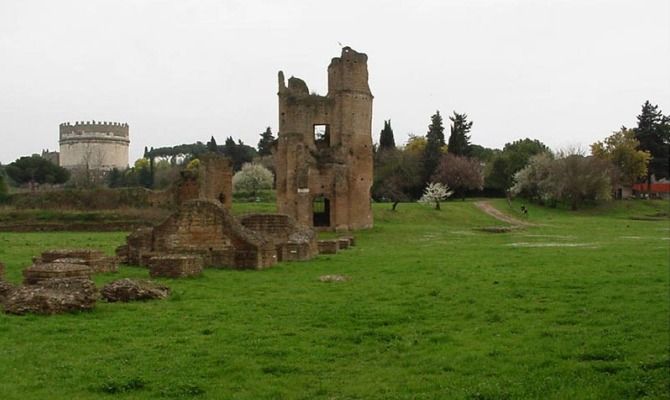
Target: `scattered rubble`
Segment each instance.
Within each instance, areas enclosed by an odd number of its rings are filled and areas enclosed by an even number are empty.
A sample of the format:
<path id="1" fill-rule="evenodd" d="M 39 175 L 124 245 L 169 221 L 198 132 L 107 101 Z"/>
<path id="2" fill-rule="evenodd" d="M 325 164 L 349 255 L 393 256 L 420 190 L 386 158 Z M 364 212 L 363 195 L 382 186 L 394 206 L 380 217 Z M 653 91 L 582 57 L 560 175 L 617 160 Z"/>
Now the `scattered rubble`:
<path id="1" fill-rule="evenodd" d="M 46 315 L 90 310 L 94 307 L 98 294 L 95 284 L 88 278 L 51 278 L 40 281 L 37 285 L 25 285 L 13 291 L 4 302 L 4 308 L 6 313 L 21 315 L 28 313 L 42 314 Z"/>
<path id="2" fill-rule="evenodd" d="M 166 286 L 149 281 L 141 280 L 134 280 L 126 278 L 114 281 L 104 286 L 101 292 L 101 297 L 110 302 L 124 302 L 167 298 L 170 293 L 170 289 Z"/>
<path id="3" fill-rule="evenodd" d="M 0 304 L 3 304 L 6 300 L 16 289 L 16 287 L 9 283 L 5 281 L 0 279 Z"/>
<path id="4" fill-rule="evenodd" d="M 324 282 L 345 282 L 351 280 L 351 277 L 344 275 L 323 275 L 319 277 L 319 281 Z"/>

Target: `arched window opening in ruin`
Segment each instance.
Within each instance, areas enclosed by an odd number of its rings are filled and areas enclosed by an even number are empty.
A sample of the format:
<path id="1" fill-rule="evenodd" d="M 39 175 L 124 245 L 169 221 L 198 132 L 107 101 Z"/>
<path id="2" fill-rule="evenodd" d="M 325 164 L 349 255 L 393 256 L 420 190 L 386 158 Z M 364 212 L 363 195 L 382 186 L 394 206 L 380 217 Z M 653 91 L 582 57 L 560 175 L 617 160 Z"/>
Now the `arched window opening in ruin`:
<path id="1" fill-rule="evenodd" d="M 314 124 L 314 142 L 317 148 L 321 148 L 330 147 L 330 130 L 329 125 L 325 124 Z"/>
<path id="2" fill-rule="evenodd" d="M 313 226 L 318 227 L 330 227 L 330 204 L 329 199 L 323 196 L 319 196 L 314 198 L 313 203 Z"/>

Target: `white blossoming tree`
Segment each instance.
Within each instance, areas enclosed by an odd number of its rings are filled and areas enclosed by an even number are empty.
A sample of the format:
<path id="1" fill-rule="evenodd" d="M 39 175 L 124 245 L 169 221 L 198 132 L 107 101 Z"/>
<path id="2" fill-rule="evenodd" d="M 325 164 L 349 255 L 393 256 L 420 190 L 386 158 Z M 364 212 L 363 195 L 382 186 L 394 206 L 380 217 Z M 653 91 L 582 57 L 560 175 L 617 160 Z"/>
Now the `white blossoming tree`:
<path id="1" fill-rule="evenodd" d="M 454 193 L 447 186 L 441 183 L 437 182 L 430 182 L 426 187 L 422 196 L 418 203 L 429 204 L 434 204 L 436 210 L 440 210 L 440 202 L 450 197 Z"/>
<path id="2" fill-rule="evenodd" d="M 245 163 L 240 170 L 233 177 L 233 187 L 236 192 L 245 192 L 255 197 L 258 191 L 264 189 L 271 189 L 273 182 L 273 173 L 260 164 L 252 163 Z"/>

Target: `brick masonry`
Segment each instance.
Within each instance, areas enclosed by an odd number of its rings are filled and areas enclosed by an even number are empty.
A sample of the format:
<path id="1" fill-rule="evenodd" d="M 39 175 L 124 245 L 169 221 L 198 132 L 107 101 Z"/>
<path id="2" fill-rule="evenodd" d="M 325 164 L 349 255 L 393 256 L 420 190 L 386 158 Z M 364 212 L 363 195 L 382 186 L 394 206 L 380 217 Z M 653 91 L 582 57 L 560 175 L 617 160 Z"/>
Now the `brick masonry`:
<path id="1" fill-rule="evenodd" d="M 158 277 L 179 278 L 201 276 L 203 269 L 203 261 L 201 257 L 196 256 L 179 255 L 175 254 L 173 255 L 154 256 L 149 261 L 149 272 L 151 277 Z"/>

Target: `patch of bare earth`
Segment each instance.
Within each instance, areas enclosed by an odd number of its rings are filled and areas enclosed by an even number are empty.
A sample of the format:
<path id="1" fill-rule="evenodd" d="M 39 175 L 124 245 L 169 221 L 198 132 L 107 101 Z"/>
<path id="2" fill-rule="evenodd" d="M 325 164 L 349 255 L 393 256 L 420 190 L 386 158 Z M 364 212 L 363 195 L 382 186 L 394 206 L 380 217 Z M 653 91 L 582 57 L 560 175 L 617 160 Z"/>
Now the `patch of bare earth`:
<path id="1" fill-rule="evenodd" d="M 499 220 L 510 224 L 517 227 L 522 227 L 535 226 L 537 225 L 516 218 L 505 214 L 493 206 L 490 202 L 486 201 L 479 201 L 474 203 L 477 208 L 486 213 L 494 218 Z"/>

